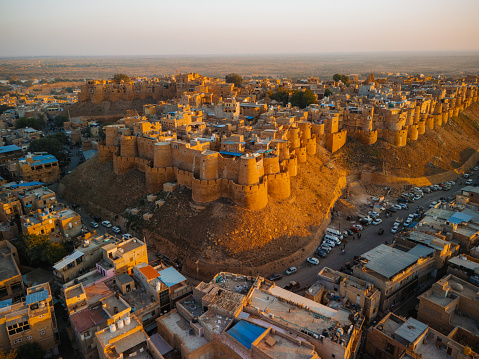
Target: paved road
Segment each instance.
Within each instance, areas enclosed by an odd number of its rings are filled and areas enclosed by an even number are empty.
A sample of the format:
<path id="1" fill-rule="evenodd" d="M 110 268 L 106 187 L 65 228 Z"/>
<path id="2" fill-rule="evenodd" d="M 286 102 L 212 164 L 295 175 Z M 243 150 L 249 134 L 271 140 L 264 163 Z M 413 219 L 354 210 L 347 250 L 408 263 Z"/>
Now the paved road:
<path id="1" fill-rule="evenodd" d="M 409 209 L 399 210 L 388 219 L 383 212 L 380 217 L 383 221 L 379 226 L 371 225 L 367 226 L 361 233 L 361 239 L 351 240 L 351 237 L 346 237 L 343 241 L 346 245 L 345 254 L 342 254 L 339 246 L 333 248 L 326 258 L 319 258 L 320 263 L 316 266 L 311 266 L 305 262 L 298 267 L 298 271 L 287 277 L 283 271 L 283 278 L 276 283 L 283 287 L 288 284 L 291 280 L 298 281 L 302 287 L 313 284 L 316 280 L 317 274 L 323 267 L 329 267 L 338 271 L 347 261 L 352 262 L 354 256 L 359 256 L 366 252 L 387 241 L 391 244 L 395 235 L 391 233 L 391 229 L 396 218 L 400 217 L 405 220 L 409 214 L 414 213 L 418 206 L 423 206 L 425 211 L 428 210 L 432 201 L 436 201 L 443 197 L 448 197 L 458 194 L 465 185 L 466 179 L 460 178 L 450 190 L 446 191 L 433 191 L 429 194 L 425 194 L 423 198 L 415 202 L 408 204 Z M 341 219 L 341 229 L 350 228 L 355 223 Z M 331 226 L 338 228 L 339 218 L 334 218 Z M 379 227 L 383 227 L 385 231 L 382 236 L 377 233 Z M 472 177 L 475 183 L 479 174 L 476 171 Z M 392 203 L 396 203 L 396 198 L 387 198 Z"/>

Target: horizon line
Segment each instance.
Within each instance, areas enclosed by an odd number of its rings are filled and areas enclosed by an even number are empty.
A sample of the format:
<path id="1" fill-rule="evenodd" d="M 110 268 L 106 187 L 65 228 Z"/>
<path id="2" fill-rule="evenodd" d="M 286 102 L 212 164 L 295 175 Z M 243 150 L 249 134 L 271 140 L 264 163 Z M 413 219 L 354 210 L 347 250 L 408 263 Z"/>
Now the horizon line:
<path id="1" fill-rule="evenodd" d="M 118 58 L 127 57 L 131 58 L 160 57 L 214 57 L 259 56 L 303 56 L 326 55 L 344 55 L 357 54 L 361 55 L 376 54 L 479 54 L 479 49 L 475 50 L 385 50 L 363 51 L 346 51 L 324 52 L 308 52 L 286 53 L 282 52 L 258 53 L 240 53 L 236 54 L 218 53 L 207 53 L 203 54 L 199 53 L 189 54 L 152 54 L 130 55 L 121 54 L 111 55 L 57 55 L 22 55 L 0 56 L 0 59 L 37 58 L 103 58 L 107 57 Z"/>

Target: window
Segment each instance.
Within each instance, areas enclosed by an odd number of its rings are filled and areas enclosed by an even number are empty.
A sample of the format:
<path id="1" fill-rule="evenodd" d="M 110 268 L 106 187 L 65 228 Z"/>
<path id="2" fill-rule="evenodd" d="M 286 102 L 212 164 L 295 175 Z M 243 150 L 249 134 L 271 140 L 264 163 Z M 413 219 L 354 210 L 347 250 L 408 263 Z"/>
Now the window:
<path id="1" fill-rule="evenodd" d="M 390 354 L 394 354 L 395 348 L 395 346 L 390 343 L 386 343 L 386 352 Z"/>
<path id="2" fill-rule="evenodd" d="M 26 337 L 26 340 L 31 340 L 32 338 L 31 334 L 30 336 Z"/>

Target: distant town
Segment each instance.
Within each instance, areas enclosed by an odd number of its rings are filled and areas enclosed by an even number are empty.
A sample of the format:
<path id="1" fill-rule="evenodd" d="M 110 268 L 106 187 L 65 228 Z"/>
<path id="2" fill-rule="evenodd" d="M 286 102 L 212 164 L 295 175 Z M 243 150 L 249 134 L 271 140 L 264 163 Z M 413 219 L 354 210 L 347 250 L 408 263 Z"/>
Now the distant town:
<path id="1" fill-rule="evenodd" d="M 235 72 L 216 79 L 192 72 L 155 78 L 133 77 L 118 73 L 110 80 L 10 79 L 0 81 L 0 271 L 0 358 L 15 351 L 18 359 L 32 349 L 42 358 L 112 359 L 117 358 L 191 359 L 226 358 L 276 359 L 365 358 L 394 359 L 479 358 L 479 116 L 479 76 L 468 75 L 452 77 L 400 73 L 358 74 L 331 74 L 331 79 L 245 78 Z M 313 224 L 307 245 L 293 253 L 279 248 L 280 258 L 255 266 L 251 262 L 234 274 L 229 263 L 210 263 L 183 247 L 182 256 L 172 257 L 165 243 L 175 243 L 175 238 L 148 237 L 142 226 L 155 227 L 152 217 L 175 200 L 174 193 L 187 193 L 189 206 L 197 212 L 218 201 L 251 213 L 264 213 L 272 204 L 289 207 L 302 192 L 296 180 L 321 152 L 322 167 L 344 171 L 328 190 L 333 193 L 320 222 Z M 382 142 L 395 149 L 406 149 L 431 138 L 444 141 L 437 131 L 446 129 L 464 137 L 457 150 L 460 161 L 449 161 L 447 152 L 435 151 L 431 158 L 447 162 L 449 167 L 431 164 L 435 173 L 411 171 L 406 176 L 373 164 L 353 180 L 336 156 L 349 142 L 362 152 Z M 75 203 L 65 193 L 68 182 L 95 161 L 103 168 L 111 167 L 115 182 L 136 171 L 146 194 L 139 205 L 120 214 L 113 209 Z M 294 240 L 278 227 L 268 240 Z M 355 190 L 360 184 L 368 189 L 359 196 Z M 222 245 L 216 241 L 209 250 Z"/>

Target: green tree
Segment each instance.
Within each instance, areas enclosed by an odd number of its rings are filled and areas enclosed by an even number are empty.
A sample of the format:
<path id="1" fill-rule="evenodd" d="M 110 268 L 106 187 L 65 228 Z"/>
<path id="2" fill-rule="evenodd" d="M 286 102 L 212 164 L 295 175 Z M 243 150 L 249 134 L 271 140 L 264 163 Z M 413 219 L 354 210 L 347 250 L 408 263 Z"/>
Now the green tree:
<path id="1" fill-rule="evenodd" d="M 285 106 L 288 104 L 289 100 L 289 91 L 283 88 L 279 88 L 275 93 L 269 93 L 269 97 L 273 100 L 280 102 Z"/>
<path id="2" fill-rule="evenodd" d="M 69 121 L 67 117 L 63 115 L 58 115 L 53 119 L 53 123 L 57 128 L 62 127 L 63 127 L 64 122 L 68 122 Z"/>
<path id="3" fill-rule="evenodd" d="M 333 76 L 333 80 L 337 82 L 341 81 L 347 86 L 349 86 L 349 77 L 346 75 L 336 74 L 334 75 Z"/>
<path id="4" fill-rule="evenodd" d="M 38 139 L 31 142 L 28 149 L 31 152 L 46 152 L 56 157 L 60 161 L 64 159 L 63 146 L 62 142 L 58 139 L 52 136 L 48 136 L 43 138 Z"/>
<path id="5" fill-rule="evenodd" d="M 333 95 L 332 91 L 328 88 L 325 89 L 324 97 L 328 97 L 332 95 Z"/>
<path id="6" fill-rule="evenodd" d="M 40 345 L 36 342 L 31 342 L 20 346 L 17 350 L 17 358 L 26 359 L 43 359 L 45 355 L 45 352 Z"/>
<path id="7" fill-rule="evenodd" d="M 232 83 L 237 87 L 238 87 L 242 84 L 243 80 L 242 76 L 239 75 L 235 73 L 231 73 L 225 76 L 225 81 L 228 83 Z"/>
<path id="8" fill-rule="evenodd" d="M 20 253 L 28 262 L 32 266 L 39 267 L 53 264 L 67 255 L 67 247 L 62 243 L 52 243 L 47 235 L 39 235 L 31 234 L 29 235 L 22 235 L 20 239 L 15 244 Z"/>
<path id="9" fill-rule="evenodd" d="M 126 82 L 128 82 L 130 77 L 125 74 L 118 73 L 113 76 L 113 80 L 119 83 L 123 81 Z"/>
<path id="10" fill-rule="evenodd" d="M 294 91 L 290 99 L 291 104 L 300 108 L 305 108 L 309 105 L 317 102 L 317 98 L 311 90 L 308 89 L 304 91 Z"/>
<path id="11" fill-rule="evenodd" d="M 33 128 L 37 130 L 41 130 L 45 124 L 43 120 L 35 118 L 19 118 L 15 123 L 15 128 L 17 129 L 29 127 Z"/>
<path id="12" fill-rule="evenodd" d="M 65 90 L 67 93 L 73 93 L 73 89 L 74 91 L 73 87 L 66 87 Z"/>

